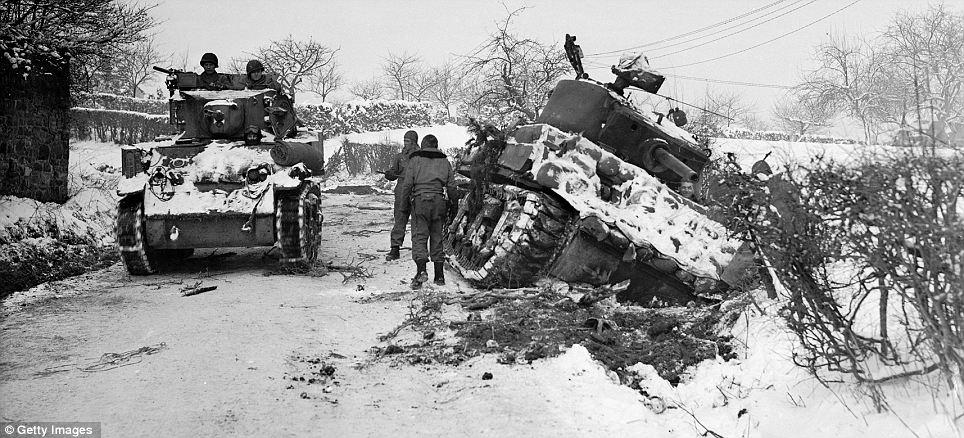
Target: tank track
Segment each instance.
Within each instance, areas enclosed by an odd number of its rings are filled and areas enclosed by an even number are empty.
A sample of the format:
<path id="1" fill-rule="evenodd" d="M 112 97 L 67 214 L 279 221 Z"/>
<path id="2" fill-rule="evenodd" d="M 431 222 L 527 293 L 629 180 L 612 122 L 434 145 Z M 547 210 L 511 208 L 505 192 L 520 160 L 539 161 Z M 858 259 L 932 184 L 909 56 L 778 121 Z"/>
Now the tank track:
<path id="1" fill-rule="evenodd" d="M 276 225 L 276 239 L 280 246 L 282 254 L 281 264 L 290 266 L 309 265 L 317 259 L 323 217 L 321 213 L 320 202 L 321 196 L 319 186 L 312 182 L 307 182 L 298 191 L 281 192 L 277 195 L 275 215 Z"/>
<path id="2" fill-rule="evenodd" d="M 120 257 L 129 273 L 133 275 L 148 275 L 157 272 L 158 253 L 147 246 L 145 235 L 143 200 L 142 196 L 131 196 L 119 202 L 116 226 L 116 238 Z"/>
<path id="3" fill-rule="evenodd" d="M 512 185 L 485 185 L 481 200 L 471 199 L 474 194 L 468 196 L 461 201 L 459 210 L 452 222 L 446 229 L 444 244 L 451 263 L 466 279 L 480 287 L 490 287 L 494 286 L 513 287 L 528 285 L 545 275 L 573 230 L 575 218 L 571 211 L 544 193 L 532 192 Z"/>

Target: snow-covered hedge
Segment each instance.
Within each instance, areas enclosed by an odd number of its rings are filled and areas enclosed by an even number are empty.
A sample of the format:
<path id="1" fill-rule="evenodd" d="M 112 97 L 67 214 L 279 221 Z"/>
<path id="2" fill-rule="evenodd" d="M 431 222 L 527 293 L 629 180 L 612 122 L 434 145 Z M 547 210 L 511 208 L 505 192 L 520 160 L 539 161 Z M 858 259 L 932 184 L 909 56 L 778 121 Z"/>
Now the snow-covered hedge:
<path id="1" fill-rule="evenodd" d="M 437 124 L 445 121 L 445 113 L 434 105 L 426 102 L 388 101 L 378 100 L 374 101 L 355 101 L 339 105 L 326 104 L 297 106 L 298 118 L 310 129 L 320 131 L 328 137 L 349 133 L 366 132 Z"/>
<path id="2" fill-rule="evenodd" d="M 124 144 L 151 140 L 158 135 L 176 133 L 169 123 L 167 100 L 137 99 L 109 94 L 76 93 L 73 97 L 75 106 L 71 111 L 71 134 L 74 138 L 107 141 Z M 303 105 L 296 107 L 297 116 L 306 128 L 322 132 L 327 137 L 350 133 L 369 132 L 446 123 L 447 119 L 445 112 L 437 106 L 427 102 L 380 101 L 358 101 L 337 105 L 328 104 L 314 105 Z"/>
<path id="3" fill-rule="evenodd" d="M 71 94 L 72 106 L 76 107 L 126 111 L 130 111 L 155 115 L 167 115 L 169 111 L 168 100 L 135 98 L 106 93 L 95 93 L 77 92 Z"/>
<path id="4" fill-rule="evenodd" d="M 94 140 L 124 144 L 128 144 L 152 140 L 159 135 L 175 133 L 176 129 L 168 123 L 169 115 L 154 115 L 130 111 L 83 108 L 71 108 L 70 113 L 71 119 L 70 123 L 71 137 L 82 140 Z"/>
<path id="5" fill-rule="evenodd" d="M 755 131 L 743 128 L 723 127 L 715 136 L 723 138 L 755 140 L 776 141 L 809 142 L 816 143 L 855 144 L 860 144 L 860 142 L 854 139 L 812 134 L 810 135 L 802 135 L 778 131 Z"/>

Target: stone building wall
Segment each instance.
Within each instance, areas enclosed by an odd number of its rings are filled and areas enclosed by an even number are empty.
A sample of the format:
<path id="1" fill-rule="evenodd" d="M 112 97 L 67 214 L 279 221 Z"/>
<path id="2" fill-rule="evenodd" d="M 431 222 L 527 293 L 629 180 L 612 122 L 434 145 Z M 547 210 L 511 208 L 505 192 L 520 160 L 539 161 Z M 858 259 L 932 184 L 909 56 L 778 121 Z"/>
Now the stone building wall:
<path id="1" fill-rule="evenodd" d="M 65 202 L 68 196 L 69 92 L 69 70 L 67 62 L 52 65 L 35 59 L 28 74 L 25 78 L 22 69 L 14 70 L 8 62 L 0 62 L 0 195 L 13 195 L 48 202 Z"/>

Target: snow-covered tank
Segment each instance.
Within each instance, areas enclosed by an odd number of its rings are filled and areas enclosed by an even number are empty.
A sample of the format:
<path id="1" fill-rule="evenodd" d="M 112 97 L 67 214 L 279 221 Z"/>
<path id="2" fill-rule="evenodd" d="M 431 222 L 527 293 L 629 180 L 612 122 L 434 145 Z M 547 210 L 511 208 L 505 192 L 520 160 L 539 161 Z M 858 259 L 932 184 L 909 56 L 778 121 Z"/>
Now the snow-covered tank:
<path id="1" fill-rule="evenodd" d="M 169 139 L 122 147 L 122 178 L 118 187 L 119 200 L 116 233 L 121 258 L 130 274 L 144 275 L 156 272 L 162 261 L 190 256 L 196 248 L 278 246 L 285 265 L 310 264 L 317 256 L 322 220 L 319 179 L 324 169 L 323 138 L 312 132 L 297 132 L 295 114 L 290 99 L 275 91 L 244 89 L 243 75 L 225 75 L 233 89 L 213 91 L 199 89 L 197 74 L 154 68 L 168 74 L 167 83 L 170 93 L 170 122 L 181 132 Z"/>
<path id="2" fill-rule="evenodd" d="M 673 117 L 644 113 L 622 95 L 626 85 L 652 86 L 651 76 L 638 85 L 639 76 L 619 75 L 616 84 L 604 84 L 587 78 L 581 71 L 577 79 L 559 81 L 535 124 L 515 127 L 506 132 L 479 130 L 476 141 L 464 152 L 458 171 L 470 179 L 469 187 L 446 231 L 445 245 L 451 263 L 469 280 L 482 287 L 522 287 L 545 277 L 596 285 L 611 284 L 627 279 L 653 296 L 686 301 L 695 295 L 710 294 L 726 287 L 724 271 L 741 243 L 731 239 L 723 226 L 707 217 L 705 208 L 671 190 L 682 181 L 697 181 L 710 154 L 698 146 L 693 136 L 679 127 Z"/>

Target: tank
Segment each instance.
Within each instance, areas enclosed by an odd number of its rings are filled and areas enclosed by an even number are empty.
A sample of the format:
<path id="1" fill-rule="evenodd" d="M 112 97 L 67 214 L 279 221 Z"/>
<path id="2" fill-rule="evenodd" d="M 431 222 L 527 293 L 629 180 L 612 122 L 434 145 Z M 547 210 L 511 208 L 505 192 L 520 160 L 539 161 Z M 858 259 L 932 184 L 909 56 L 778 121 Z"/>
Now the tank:
<path id="1" fill-rule="evenodd" d="M 726 270 L 742 242 L 732 239 L 724 226 L 707 217 L 705 208 L 673 191 L 681 181 L 697 181 L 709 159 L 709 151 L 701 148 L 694 137 L 680 127 L 680 117 L 643 113 L 623 96 L 623 89 L 644 80 L 648 91 L 656 92 L 663 79 L 652 74 L 636 75 L 615 67 L 617 82 L 606 84 L 592 80 L 577 68 L 577 78 L 559 81 L 535 123 L 500 131 L 490 127 L 475 130 L 476 140 L 467 146 L 456 169 L 469 180 L 457 211 L 446 228 L 445 247 L 451 264 L 467 279 L 480 287 L 523 287 L 547 277 L 599 286 L 631 279 L 631 289 L 666 302 L 685 302 L 703 297 L 710 298 L 728 287 Z"/>
<path id="2" fill-rule="evenodd" d="M 295 110 L 289 99 L 273 90 L 251 90 L 243 88 L 243 75 L 226 75 L 233 88 L 215 91 L 197 89 L 197 74 L 154 67 L 168 75 L 166 81 L 170 94 L 170 122 L 180 133 L 170 138 L 126 146 L 121 149 L 123 177 L 118 186 L 119 199 L 116 233 L 120 257 L 131 275 L 155 274 L 169 260 L 188 257 L 198 248 L 275 246 L 280 250 L 281 264 L 289 266 L 307 266 L 317 258 L 323 219 L 321 204 L 320 181 L 324 167 L 323 139 L 315 133 L 297 131 Z"/>

